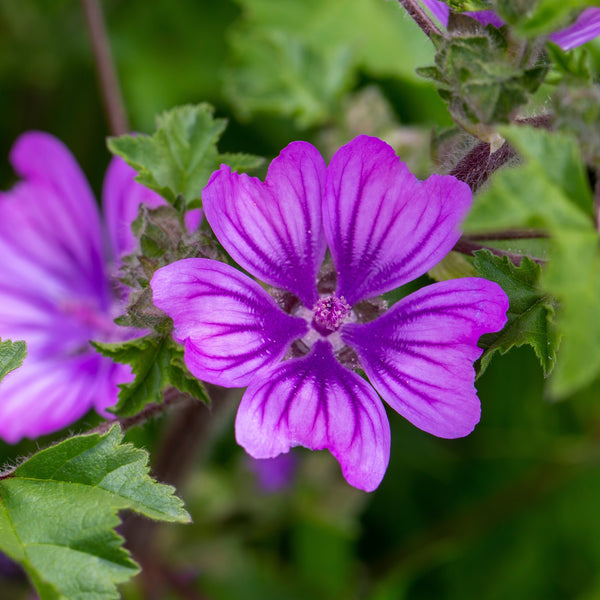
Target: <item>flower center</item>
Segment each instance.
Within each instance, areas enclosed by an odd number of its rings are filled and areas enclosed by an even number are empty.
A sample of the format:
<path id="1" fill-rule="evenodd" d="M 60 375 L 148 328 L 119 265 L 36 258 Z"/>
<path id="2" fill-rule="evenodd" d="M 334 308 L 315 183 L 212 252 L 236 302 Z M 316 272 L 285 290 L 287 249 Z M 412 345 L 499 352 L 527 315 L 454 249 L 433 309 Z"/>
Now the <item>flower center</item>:
<path id="1" fill-rule="evenodd" d="M 312 323 L 313 327 L 323 335 L 327 335 L 338 330 L 351 313 L 351 307 L 343 297 L 338 297 L 334 295 L 330 295 L 323 298 L 319 299 L 313 308 L 313 318 Z"/>

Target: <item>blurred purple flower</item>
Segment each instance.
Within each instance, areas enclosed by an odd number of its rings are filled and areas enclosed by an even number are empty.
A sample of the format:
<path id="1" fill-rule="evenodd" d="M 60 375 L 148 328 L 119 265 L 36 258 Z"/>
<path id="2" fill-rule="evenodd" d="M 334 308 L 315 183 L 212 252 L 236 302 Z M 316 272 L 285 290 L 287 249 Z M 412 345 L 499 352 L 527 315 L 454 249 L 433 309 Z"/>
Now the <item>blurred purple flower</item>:
<path id="1" fill-rule="evenodd" d="M 257 459 L 248 457 L 248 468 L 255 474 L 258 486 L 264 493 L 273 493 L 281 491 L 289 487 L 293 480 L 297 470 L 298 462 L 298 455 L 291 453 L 282 454 L 274 458 Z"/>
<path id="2" fill-rule="evenodd" d="M 9 579 L 25 579 L 25 575 L 20 565 L 15 562 L 4 553 L 0 552 L 0 578 Z"/>
<path id="3" fill-rule="evenodd" d="M 568 50 L 581 45 L 599 36 L 600 32 L 600 8 L 586 8 L 571 25 L 566 28 L 550 34 L 549 39 L 564 50 Z M 442 25 L 447 26 L 450 9 L 447 4 L 439 0 L 421 0 L 422 2 Z M 503 20 L 491 10 L 483 10 L 464 13 L 478 20 L 484 25 L 491 24 L 498 28 L 504 24 Z"/>
<path id="4" fill-rule="evenodd" d="M 186 259 L 159 269 L 151 282 L 155 304 L 175 320 L 174 338 L 185 347 L 185 363 L 197 378 L 226 387 L 247 387 L 236 417 L 236 439 L 254 458 L 272 458 L 299 444 L 314 450 L 329 449 L 340 463 L 348 483 L 369 492 L 378 486 L 387 468 L 390 446 L 389 422 L 376 390 L 389 405 L 421 429 L 447 439 L 467 435 L 480 419 L 480 404 L 475 391 L 473 362 L 483 352 L 476 344 L 481 334 L 499 330 L 505 324 L 508 299 L 499 286 L 484 279 L 469 278 L 433 284 L 401 300 L 385 312 L 385 302 L 373 299 L 424 274 L 449 252 L 460 236 L 458 225 L 472 205 L 470 187 L 450 176 L 433 175 L 423 183 L 414 177 L 385 142 L 363 135 L 338 150 L 328 166 L 310 143 L 293 142 L 271 163 L 265 183 L 221 166 L 203 192 L 204 213 L 224 249 L 250 274 L 275 287 L 277 302 L 257 283 L 229 265 L 206 259 Z M 328 246 L 335 270 L 322 263 Z M 352 369 L 363 368 L 373 387 Z"/>
<path id="5" fill-rule="evenodd" d="M 92 408 L 105 417 L 105 410 L 117 401 L 118 383 L 131 381 L 130 368 L 103 357 L 90 346 L 89 340 L 118 341 L 140 335 L 140 331 L 119 327 L 112 320 L 123 311 L 126 290 L 115 281 L 121 257 L 134 249 L 135 241 L 130 226 L 142 202 L 154 207 L 165 202 L 159 196 L 134 181 L 135 171 L 118 158 L 111 160 L 104 182 L 103 199 L 106 227 L 102 224 L 96 202 L 88 183 L 72 154 L 59 140 L 43 132 L 28 132 L 19 137 L 12 149 L 10 159 L 15 171 L 24 179 L 0 197 L 0 338 L 27 341 L 28 355 L 22 367 L 9 374 L 0 384 L 0 437 L 13 444 L 25 436 L 34 437 L 52 432 L 72 423 Z"/>

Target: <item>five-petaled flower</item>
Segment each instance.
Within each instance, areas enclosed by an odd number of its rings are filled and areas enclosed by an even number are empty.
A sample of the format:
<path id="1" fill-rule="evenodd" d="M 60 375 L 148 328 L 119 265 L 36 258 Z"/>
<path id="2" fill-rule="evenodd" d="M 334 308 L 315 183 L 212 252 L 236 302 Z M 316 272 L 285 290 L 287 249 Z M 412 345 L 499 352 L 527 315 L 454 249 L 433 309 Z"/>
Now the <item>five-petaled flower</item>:
<path id="1" fill-rule="evenodd" d="M 600 35 L 600 8 L 587 8 L 581 12 L 573 23 L 565 28 L 554 32 L 549 35 L 549 39 L 564 50 L 569 50 L 588 42 Z M 446 3 L 440 0 L 420 0 L 443 25 L 447 27 L 450 9 Z M 486 25 L 490 24 L 496 27 L 504 26 L 504 22 L 493 10 L 481 10 L 464 13 Z"/>
<path id="2" fill-rule="evenodd" d="M 135 171 L 118 158 L 114 158 L 108 168 L 103 188 L 104 228 L 89 184 L 71 153 L 59 140 L 43 132 L 28 132 L 16 141 L 10 157 L 16 172 L 25 179 L 0 197 L 0 339 L 26 340 L 29 352 L 23 366 L 8 375 L 0 384 L 0 437 L 12 444 L 25 436 L 34 437 L 54 431 L 72 423 L 92 408 L 107 417 L 105 410 L 117 401 L 117 384 L 132 380 L 130 368 L 103 357 L 90 346 L 89 340 L 120 341 L 141 333 L 117 326 L 112 320 L 123 310 L 126 293 L 124 287 L 117 284 L 115 275 L 122 256 L 134 250 L 135 242 L 130 226 L 142 201 L 154 207 L 165 202 L 159 196 L 134 181 Z"/>
<path id="3" fill-rule="evenodd" d="M 197 378 L 226 387 L 247 387 L 236 416 L 236 439 L 255 458 L 272 458 L 300 444 L 311 449 L 328 449 L 338 459 L 348 483 L 368 491 L 377 488 L 387 468 L 390 446 L 389 422 L 377 392 L 390 406 L 422 430 L 451 439 L 469 434 L 480 419 L 480 404 L 475 391 L 473 363 L 483 351 L 476 345 L 481 334 L 500 330 L 506 321 L 507 297 L 498 284 L 476 277 L 431 284 L 397 302 L 388 310 L 377 297 L 424 274 L 448 253 L 460 235 L 458 226 L 473 201 L 468 186 L 450 176 L 433 176 L 420 182 L 396 156 L 392 148 L 379 139 L 361 136 L 340 149 L 328 165 L 310 143 L 293 142 L 271 163 L 265 182 L 232 172 L 225 164 L 213 175 L 203 193 L 204 212 L 219 242 L 245 271 L 275 288 L 271 295 L 253 279 L 227 264 L 207 259 L 185 259 L 157 270 L 151 283 L 155 304 L 174 319 L 174 338 L 185 347 L 185 363 Z M 359 368 L 365 372 L 371 384 L 354 371 Z"/>

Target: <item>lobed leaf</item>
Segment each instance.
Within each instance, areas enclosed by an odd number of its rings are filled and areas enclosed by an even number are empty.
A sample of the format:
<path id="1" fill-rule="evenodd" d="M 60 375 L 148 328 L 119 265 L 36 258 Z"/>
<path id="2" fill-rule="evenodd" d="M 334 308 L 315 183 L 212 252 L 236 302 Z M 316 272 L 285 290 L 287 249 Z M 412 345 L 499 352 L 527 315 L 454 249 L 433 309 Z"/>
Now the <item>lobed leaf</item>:
<path id="1" fill-rule="evenodd" d="M 176 387 L 180 392 L 189 394 L 205 403 L 209 403 L 209 399 L 200 381 L 189 372 L 183 360 L 183 347 L 175 343 L 169 334 L 165 336 L 151 335 L 119 343 L 93 343 L 94 347 L 102 354 L 120 363 L 131 365 L 135 377 L 132 383 L 119 384 L 120 389 L 118 403 L 112 410 L 118 416 L 125 417 L 137 414 L 148 404 L 153 403 L 160 404 L 163 400 L 163 391 L 170 386 Z"/>
<path id="2" fill-rule="evenodd" d="M 480 343 L 485 349 L 480 361 L 480 374 L 484 372 L 496 351 L 504 354 L 514 347 L 530 345 L 536 353 L 545 375 L 549 375 L 554 366 L 559 339 L 556 333 L 554 320 L 556 303 L 552 296 L 541 288 L 541 267 L 527 257 L 523 257 L 521 264 L 517 267 L 506 256 L 500 257 L 487 250 L 475 252 L 474 265 L 478 275 L 499 284 L 509 296 L 510 306 L 507 314 L 508 322 L 500 332 L 483 336 Z"/>
<path id="3" fill-rule="evenodd" d="M 201 200 L 201 193 L 211 174 L 224 163 L 235 169 L 246 170 L 255 168 L 261 164 L 262 159 L 256 156 L 240 154 L 220 154 L 217 149 L 217 144 L 226 126 L 226 119 L 214 119 L 212 106 L 206 104 L 182 106 L 165 112 L 157 117 L 157 131 L 151 136 L 140 135 L 134 136 L 129 135 L 108 139 L 108 146 L 111 152 L 121 157 L 139 172 L 137 181 L 160 194 L 174 206 L 178 195 L 182 195 L 188 205 Z"/>
<path id="4" fill-rule="evenodd" d="M 34 584 L 41 600 L 110 600 L 119 598 L 115 585 L 129 579 L 140 570 L 122 545 L 123 539 L 113 529 L 119 524 L 118 511 L 125 509 L 133 510 L 152 519 L 173 522 L 189 522 L 190 518 L 180 499 L 174 496 L 172 487 L 157 483 L 148 476 L 148 453 L 123 442 L 121 430 L 116 424 L 107 433 L 76 436 L 37 453 L 0 481 L 0 549 L 23 566 Z"/>

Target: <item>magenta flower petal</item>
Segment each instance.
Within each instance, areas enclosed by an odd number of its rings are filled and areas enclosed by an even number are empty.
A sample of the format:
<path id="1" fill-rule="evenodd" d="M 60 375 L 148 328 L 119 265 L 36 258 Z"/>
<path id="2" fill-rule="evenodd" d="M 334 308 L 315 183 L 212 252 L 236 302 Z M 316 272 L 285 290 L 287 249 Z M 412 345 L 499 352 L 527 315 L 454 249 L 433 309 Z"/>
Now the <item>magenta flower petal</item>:
<path id="1" fill-rule="evenodd" d="M 117 384 L 132 380 L 129 366 L 118 365 L 94 352 L 89 352 L 79 356 L 39 359 L 35 356 L 27 356 L 22 367 L 7 375 L 2 382 L 0 409 L 0 437 L 10 443 L 15 443 L 23 437 L 36 437 L 61 429 L 81 417 L 92 407 L 102 413 L 107 406 L 115 403 L 118 391 Z"/>
<path id="2" fill-rule="evenodd" d="M 101 268 L 103 258 L 101 253 L 102 241 L 98 209 L 89 185 L 79 166 L 70 152 L 61 142 L 49 134 L 32 131 L 20 136 L 11 150 L 10 160 L 16 172 L 39 190 L 46 191 L 46 197 L 53 196 L 56 202 L 61 201 L 63 209 L 53 216 L 51 210 L 44 211 L 46 219 L 50 219 L 47 225 L 48 230 L 58 224 L 60 234 L 68 234 L 69 251 L 76 253 L 74 258 L 89 272 Z"/>
<path id="3" fill-rule="evenodd" d="M 249 470 L 255 474 L 258 486 L 261 491 L 268 494 L 282 491 L 291 486 L 298 470 L 299 457 L 295 454 L 290 452 L 286 454 L 281 454 L 275 458 L 261 459 L 256 459 L 246 456 Z"/>
<path id="4" fill-rule="evenodd" d="M 101 247 L 96 248 L 81 242 L 78 232 L 79 223 L 62 206 L 60 198 L 44 186 L 24 182 L 16 185 L 11 192 L 0 194 L 0 253 L 2 257 L 0 264 L 0 290 L 4 293 L 16 294 L 19 298 L 32 299 L 36 305 L 48 306 L 59 302 L 74 295 L 92 298 L 101 306 L 107 306 L 109 299 L 104 274 L 104 265 L 100 261 Z M 5 307 L 0 306 L 0 324 Z M 96 255 L 92 261 L 88 260 L 91 253 Z"/>
<path id="5" fill-rule="evenodd" d="M 214 384 L 229 387 L 242 387 L 247 385 L 257 376 L 264 375 L 282 359 L 292 341 L 306 333 L 307 325 L 304 320 L 285 314 L 268 294 L 255 282 L 234 268 L 219 262 L 206 259 L 190 258 L 173 263 L 158 270 L 151 281 L 155 305 L 168 314 L 174 321 L 174 339 L 184 346 L 186 363 L 191 372 L 198 378 Z"/>
<path id="6" fill-rule="evenodd" d="M 267 378 L 253 382 L 244 395 L 236 417 L 236 439 L 253 458 L 272 458 L 299 444 L 314 450 L 328 449 L 339 462 L 344 476 L 349 484 L 369 492 L 378 486 L 385 472 L 389 460 L 390 438 L 389 424 L 382 404 L 372 388 L 361 378 L 338 363 L 328 342 L 321 340 L 315 343 L 310 354 L 302 358 L 283 362 Z"/>
<path id="7" fill-rule="evenodd" d="M 328 169 L 324 213 L 325 233 L 338 275 L 337 295 L 344 298 L 351 305 L 363 299 L 377 296 L 416 278 L 438 263 L 452 248 L 460 236 L 458 226 L 471 206 L 472 196 L 470 188 L 453 177 L 434 175 L 422 182 L 415 178 L 386 143 L 376 138 L 360 136 L 339 150 L 334 156 Z"/>
<path id="8" fill-rule="evenodd" d="M 244 174 L 231 173 L 229 167 L 222 165 L 220 171 L 214 173 L 203 192 L 203 204 L 206 216 L 216 236 L 235 261 L 254 276 L 271 285 L 288 290 L 296 294 L 307 307 L 312 307 L 317 298 L 316 277 L 326 250 L 321 221 L 321 202 L 326 166 L 318 151 L 311 144 L 296 142 L 289 145 L 270 165 L 265 183 Z"/>
<path id="9" fill-rule="evenodd" d="M 448 22 L 449 14 L 450 10 L 448 5 L 441 1 L 437 0 L 421 0 L 421 3 L 426 6 L 435 18 L 445 27 L 447 26 Z"/>
<path id="10" fill-rule="evenodd" d="M 1 269 L 10 269 L 20 281 L 29 280 L 36 290 L 50 279 L 56 284 L 82 290 L 96 295 L 105 293 L 104 261 L 98 209 L 89 187 L 74 158 L 63 144 L 51 136 L 40 132 L 30 132 L 19 137 L 11 152 L 11 160 L 16 171 L 28 179 L 19 183 L 9 192 L 1 194 L 2 216 L 0 220 L 0 238 L 3 248 L 10 247 L 14 254 L 11 261 L 4 253 Z M 18 270 L 27 264 L 30 268 L 18 274 Z M 36 270 L 41 277 L 37 279 Z"/>
<path id="11" fill-rule="evenodd" d="M 465 278 L 430 285 L 401 300 L 380 317 L 369 323 L 344 325 L 341 338 L 356 351 L 360 361 L 372 384 L 388 404 L 416 426 L 439 437 L 452 438 L 465 436 L 473 430 L 480 417 L 480 404 L 475 391 L 473 362 L 481 355 L 482 349 L 476 345 L 481 334 L 500 330 L 505 325 L 509 299 L 496 283 L 477 278 Z"/>
<path id="12" fill-rule="evenodd" d="M 562 30 L 556 32 L 550 35 L 549 39 L 566 51 L 579 46 L 599 36 L 600 34 L 600 8 L 588 8 L 583 11 L 572 25 Z"/>

